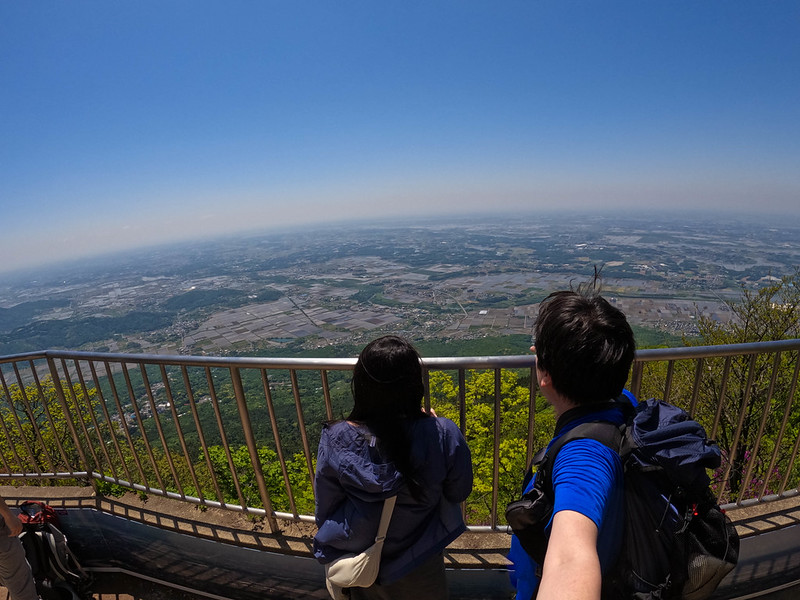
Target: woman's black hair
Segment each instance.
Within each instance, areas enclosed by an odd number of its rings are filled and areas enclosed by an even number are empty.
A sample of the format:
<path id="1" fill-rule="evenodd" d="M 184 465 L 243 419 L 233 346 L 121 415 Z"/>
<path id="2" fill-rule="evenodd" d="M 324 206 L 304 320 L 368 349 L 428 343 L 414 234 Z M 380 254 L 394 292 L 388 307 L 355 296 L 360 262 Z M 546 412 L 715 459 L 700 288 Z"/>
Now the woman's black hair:
<path id="1" fill-rule="evenodd" d="M 415 475 L 411 459 L 410 425 L 412 421 L 429 416 L 422 409 L 422 400 L 424 389 L 420 356 L 412 344 L 400 336 L 388 335 L 372 341 L 361 352 L 354 369 L 351 387 L 354 400 L 354 407 L 347 420 L 365 424 L 376 437 L 379 449 L 392 461 L 403 476 L 413 496 L 420 497 L 422 488 Z"/>

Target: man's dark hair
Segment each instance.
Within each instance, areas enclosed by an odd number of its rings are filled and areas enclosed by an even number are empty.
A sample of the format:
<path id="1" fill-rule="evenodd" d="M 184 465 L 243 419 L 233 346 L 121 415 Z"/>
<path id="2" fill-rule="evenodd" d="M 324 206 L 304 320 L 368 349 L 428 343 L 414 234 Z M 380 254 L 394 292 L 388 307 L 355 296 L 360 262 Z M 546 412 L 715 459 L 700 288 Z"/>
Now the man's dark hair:
<path id="1" fill-rule="evenodd" d="M 577 404 L 600 402 L 615 398 L 621 393 L 628 377 L 635 353 L 635 342 L 633 333 L 623 313 L 598 294 L 561 291 L 550 295 L 541 303 L 534 331 L 537 362 L 539 368 L 550 375 L 555 390 Z"/>

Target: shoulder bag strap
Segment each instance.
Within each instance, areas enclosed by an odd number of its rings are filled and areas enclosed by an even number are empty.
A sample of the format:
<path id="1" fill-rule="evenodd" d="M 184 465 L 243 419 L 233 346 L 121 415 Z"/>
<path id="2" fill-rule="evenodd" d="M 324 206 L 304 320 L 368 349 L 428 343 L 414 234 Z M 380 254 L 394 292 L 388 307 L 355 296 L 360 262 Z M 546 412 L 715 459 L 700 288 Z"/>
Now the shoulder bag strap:
<path id="1" fill-rule="evenodd" d="M 382 511 L 379 525 L 376 537 L 374 542 L 380 542 L 384 540 L 390 523 L 393 511 L 397 498 L 396 494 L 395 496 L 385 499 Z"/>

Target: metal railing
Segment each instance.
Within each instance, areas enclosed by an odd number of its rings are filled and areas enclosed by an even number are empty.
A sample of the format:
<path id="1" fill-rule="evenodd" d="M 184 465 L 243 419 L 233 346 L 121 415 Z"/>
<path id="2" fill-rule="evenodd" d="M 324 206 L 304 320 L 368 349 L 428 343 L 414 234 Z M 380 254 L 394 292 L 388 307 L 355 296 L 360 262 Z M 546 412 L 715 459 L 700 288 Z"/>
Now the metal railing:
<path id="1" fill-rule="evenodd" d="M 356 359 L 267 359 L 90 353 L 52 350 L 0 358 L 0 457 L 4 482 L 55 485 L 77 481 L 91 482 L 103 495 L 132 490 L 264 517 L 274 533 L 281 519 L 313 521 L 315 450 L 323 421 L 344 417 L 350 410 L 349 376 Z M 799 339 L 755 344 L 648 350 L 638 351 L 629 386 L 640 397 L 661 397 L 685 407 L 723 447 L 723 466 L 714 476 L 714 490 L 729 509 L 797 495 L 800 476 L 797 458 L 800 441 Z M 464 506 L 471 531 L 506 529 L 501 518 L 505 504 L 517 494 L 524 471 L 535 449 L 549 438 L 554 422 L 552 412 L 537 394 L 533 356 L 423 359 L 427 380 L 425 405 L 454 420 L 465 434 L 473 453 L 475 489 Z"/>

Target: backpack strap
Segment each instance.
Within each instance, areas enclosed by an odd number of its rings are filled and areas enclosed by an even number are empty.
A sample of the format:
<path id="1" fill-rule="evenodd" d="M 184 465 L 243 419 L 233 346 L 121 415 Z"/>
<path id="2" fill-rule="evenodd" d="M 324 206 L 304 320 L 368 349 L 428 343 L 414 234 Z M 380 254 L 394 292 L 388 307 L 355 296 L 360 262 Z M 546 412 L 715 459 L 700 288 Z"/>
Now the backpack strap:
<path id="1" fill-rule="evenodd" d="M 591 439 L 599 442 L 619 454 L 622 450 L 622 446 L 625 439 L 626 424 L 619 425 L 608 421 L 593 421 L 580 424 L 573 428 L 554 440 L 544 453 L 539 453 L 535 458 L 542 454 L 538 463 L 534 461 L 533 465 L 537 467 L 535 484 L 552 500 L 554 499 L 554 492 L 552 484 L 552 471 L 558 452 L 569 442 L 580 439 Z"/>
<path id="2" fill-rule="evenodd" d="M 523 480 L 522 487 L 523 492 L 527 488 L 534 474 L 534 467 L 539 473 L 543 465 L 546 471 L 551 467 L 557 453 L 563 445 L 575 439 L 588 438 L 597 440 L 619 453 L 621 449 L 615 434 L 609 428 L 618 429 L 619 427 L 613 423 L 598 420 L 581 424 L 564 434 L 548 445 L 540 449 L 532 458 Z M 557 420 L 555 431 L 560 431 L 570 423 L 583 417 L 615 408 L 619 408 L 622 412 L 626 422 L 632 417 L 634 409 L 628 397 L 623 393 L 616 399 L 601 403 L 595 403 L 577 406 L 563 413 Z M 603 424 L 593 428 L 584 428 L 592 424 Z M 580 430 L 579 434 L 574 432 Z"/>
<path id="3" fill-rule="evenodd" d="M 510 504 L 506 512 L 506 516 L 521 545 L 537 564 L 536 575 L 541 578 L 549 535 L 546 530 L 546 525 L 552 517 L 555 499 L 551 475 L 556 456 L 563 446 L 572 441 L 579 439 L 595 439 L 618 453 L 624 436 L 625 426 L 606 421 L 592 421 L 577 425 L 554 440 L 551 444 L 536 455 L 523 484 L 523 490 L 527 489 L 530 480 L 533 475 L 533 466 L 537 467 L 536 475 L 532 489 L 524 493 L 521 500 Z"/>

